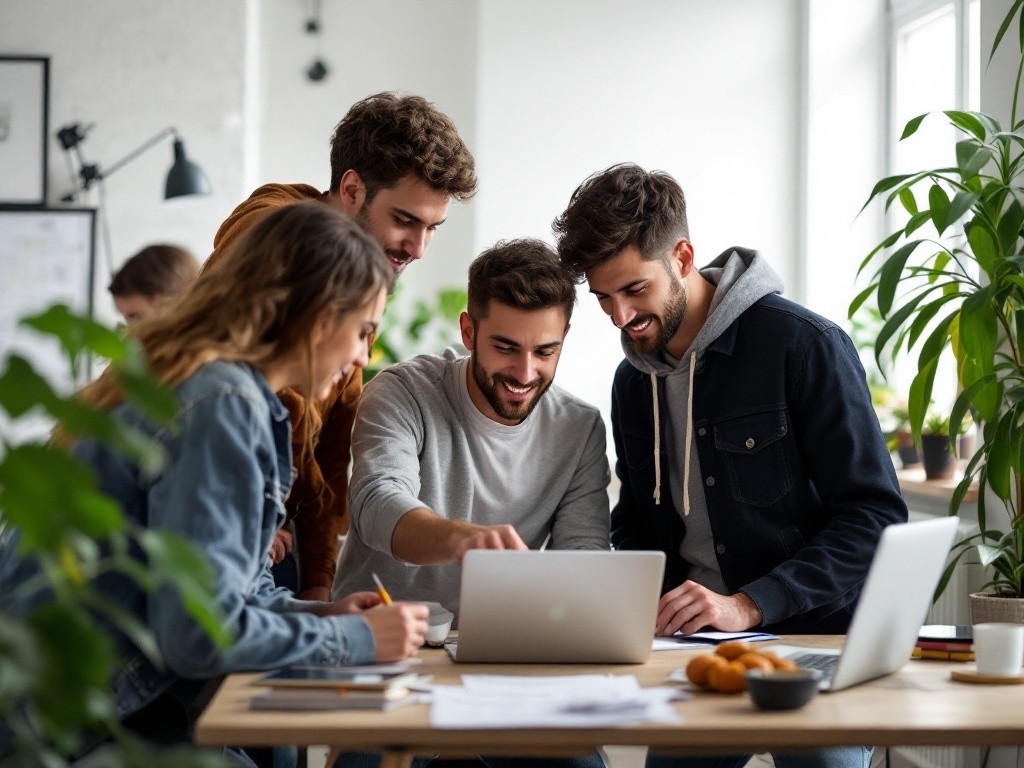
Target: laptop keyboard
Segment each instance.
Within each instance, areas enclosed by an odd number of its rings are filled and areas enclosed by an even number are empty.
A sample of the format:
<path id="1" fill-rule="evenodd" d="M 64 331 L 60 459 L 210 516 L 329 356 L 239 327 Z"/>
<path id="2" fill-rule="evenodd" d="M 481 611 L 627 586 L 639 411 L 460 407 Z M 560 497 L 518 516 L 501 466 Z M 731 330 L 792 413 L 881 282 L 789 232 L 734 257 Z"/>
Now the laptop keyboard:
<path id="1" fill-rule="evenodd" d="M 788 657 L 792 661 L 801 667 L 819 670 L 825 674 L 826 679 L 831 679 L 837 666 L 840 657 L 837 655 L 805 653 Z"/>

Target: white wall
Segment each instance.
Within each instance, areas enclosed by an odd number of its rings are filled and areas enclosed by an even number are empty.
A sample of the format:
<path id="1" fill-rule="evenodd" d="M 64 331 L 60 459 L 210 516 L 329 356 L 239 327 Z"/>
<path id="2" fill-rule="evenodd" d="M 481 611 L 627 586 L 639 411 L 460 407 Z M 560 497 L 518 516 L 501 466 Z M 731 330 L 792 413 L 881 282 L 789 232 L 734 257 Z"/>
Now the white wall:
<path id="1" fill-rule="evenodd" d="M 855 283 L 855 273 L 862 260 L 882 238 L 883 217 L 880 206 L 875 205 L 858 215 L 875 183 L 886 175 L 884 131 L 886 118 L 885 0 L 837 3 L 832 0 L 807 0 L 807 26 L 806 153 L 805 198 L 798 209 L 803 217 L 804 237 L 798 269 L 801 281 L 798 295 L 810 308 L 845 326 L 849 302 L 868 282 L 870 271 Z"/>
<path id="2" fill-rule="evenodd" d="M 520 0 L 514 3 L 491 0 L 480 4 L 479 109 L 477 154 L 482 185 L 477 204 L 477 250 L 502 237 L 532 235 L 552 241 L 551 220 L 564 209 L 573 190 L 590 174 L 617 162 L 630 161 L 671 172 L 687 194 L 690 229 L 699 265 L 708 262 L 730 245 L 759 248 L 791 285 L 797 241 L 798 144 L 795 137 L 799 75 L 798 0 L 695 2 L 651 0 L 623 3 L 612 0 Z M 608 412 L 612 374 L 622 356 L 618 334 L 583 285 L 557 382 Z"/>
<path id="3" fill-rule="evenodd" d="M 106 180 L 106 203 L 115 267 L 146 243 L 166 241 L 182 244 L 203 258 L 208 254 L 216 228 L 243 193 L 243 128 L 247 0 L 176 0 L 172 3 L 154 0 L 4 0 L 0 7 L 0 50 L 7 54 L 50 56 L 50 114 L 49 201 L 55 205 L 72 184 L 59 143 L 53 137 L 59 127 L 72 122 L 96 124 L 80 147 L 88 161 L 108 166 L 168 126 L 177 127 L 191 159 L 205 169 L 213 188 L 213 195 L 162 201 L 163 185 L 173 157 L 170 139 L 140 157 Z M 101 319 L 114 320 L 114 311 L 105 289 L 109 279 L 101 240 L 97 250 L 97 310 Z M 96 191 L 80 203 L 98 205 Z"/>

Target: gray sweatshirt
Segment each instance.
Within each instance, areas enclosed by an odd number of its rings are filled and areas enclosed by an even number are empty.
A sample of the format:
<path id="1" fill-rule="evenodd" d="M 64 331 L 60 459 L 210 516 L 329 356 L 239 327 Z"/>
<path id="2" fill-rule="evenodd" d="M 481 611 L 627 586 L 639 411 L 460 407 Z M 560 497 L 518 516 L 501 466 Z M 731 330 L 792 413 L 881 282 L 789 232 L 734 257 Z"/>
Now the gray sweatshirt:
<path id="1" fill-rule="evenodd" d="M 686 533 L 680 546 L 680 556 L 691 566 L 689 578 L 719 594 L 728 594 L 714 548 L 695 440 L 689 429 L 691 394 L 691 368 L 696 366 L 703 351 L 750 306 L 766 295 L 783 292 L 783 283 L 779 276 L 757 252 L 740 248 L 727 250 L 701 271 L 702 276 L 716 286 L 706 322 L 680 360 L 675 360 L 665 353 L 639 354 L 623 339 L 623 348 L 629 362 L 641 372 L 664 378 L 667 403 L 662 403 L 657 410 L 666 421 L 666 450 L 670 488 L 683 490 L 672 494 L 678 513 L 686 518 Z"/>
<path id="2" fill-rule="evenodd" d="M 355 591 L 373 590 L 372 572 L 379 576 L 395 600 L 437 601 L 457 614 L 460 585 L 460 565 L 411 566 L 394 558 L 391 549 L 392 532 L 401 517 L 414 508 L 425 507 L 443 517 L 479 524 L 511 524 L 530 549 L 540 548 L 550 534 L 549 547 L 559 549 L 610 549 L 607 489 L 609 478 L 604 426 L 599 411 L 553 384 L 528 418 L 516 426 L 501 425 L 484 416 L 470 400 L 466 378 L 469 359 L 449 348 L 442 357 L 424 355 L 386 369 L 367 384 L 359 405 L 352 439 L 351 528 L 342 552 L 333 591 L 336 598 Z"/>

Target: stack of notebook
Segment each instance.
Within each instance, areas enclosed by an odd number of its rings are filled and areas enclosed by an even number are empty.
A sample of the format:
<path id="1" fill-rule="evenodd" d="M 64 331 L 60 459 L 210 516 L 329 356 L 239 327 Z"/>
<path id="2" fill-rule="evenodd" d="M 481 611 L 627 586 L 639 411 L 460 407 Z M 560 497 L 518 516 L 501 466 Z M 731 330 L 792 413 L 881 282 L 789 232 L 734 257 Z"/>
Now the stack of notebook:
<path id="1" fill-rule="evenodd" d="M 403 665 L 387 667 L 378 666 L 337 668 L 291 667 L 275 671 L 257 679 L 253 685 L 269 687 L 266 691 L 253 696 L 250 705 L 253 710 L 335 710 L 344 709 L 387 710 L 420 700 L 409 686 L 422 681 L 420 677 Z"/>
<path id="2" fill-rule="evenodd" d="M 975 657 L 973 649 L 972 626 L 968 625 L 925 625 L 920 630 L 917 642 L 912 652 L 912 658 L 932 659 L 956 661 L 974 661 Z"/>

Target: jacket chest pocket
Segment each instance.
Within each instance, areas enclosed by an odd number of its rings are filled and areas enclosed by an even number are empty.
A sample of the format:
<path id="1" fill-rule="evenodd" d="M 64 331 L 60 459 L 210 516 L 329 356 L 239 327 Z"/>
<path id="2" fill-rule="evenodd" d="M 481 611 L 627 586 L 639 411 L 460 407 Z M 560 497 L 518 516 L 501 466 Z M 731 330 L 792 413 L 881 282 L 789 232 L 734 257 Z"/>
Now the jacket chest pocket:
<path id="1" fill-rule="evenodd" d="M 784 440 L 788 431 L 785 409 L 772 412 L 753 414 L 724 421 L 714 426 L 715 448 L 729 478 L 732 496 L 737 502 L 762 507 L 771 506 L 792 490 L 793 480 L 786 456 Z"/>
<path id="2" fill-rule="evenodd" d="M 641 471 L 650 469 L 653 465 L 654 459 L 654 443 L 652 435 L 634 435 L 624 430 L 622 434 L 623 458 L 627 466 L 634 471 Z"/>

